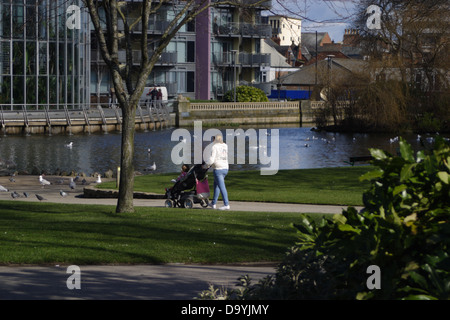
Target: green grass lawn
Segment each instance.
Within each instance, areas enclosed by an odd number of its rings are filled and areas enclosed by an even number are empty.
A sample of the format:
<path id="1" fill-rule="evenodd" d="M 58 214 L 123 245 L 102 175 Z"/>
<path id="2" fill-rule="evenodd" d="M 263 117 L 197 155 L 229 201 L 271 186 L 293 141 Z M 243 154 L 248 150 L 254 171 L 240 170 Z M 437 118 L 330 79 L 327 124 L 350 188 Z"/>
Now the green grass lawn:
<path id="1" fill-rule="evenodd" d="M 115 214 L 115 206 L 75 205 L 11 201 L 0 201 L 0 264 L 57 264 L 166 263 L 226 263 L 266 261 L 280 261 L 289 246 L 296 242 L 296 229 L 291 225 L 299 221 L 300 213 L 269 213 L 224 211 L 193 209 L 189 210 L 147 207 L 137 207 L 134 214 Z M 226 181 L 231 200 L 350 205 L 361 205 L 363 191 L 367 189 L 368 183 L 359 181 L 360 176 L 371 169 L 366 166 L 355 167 L 293 170 L 284 170 L 273 176 L 261 176 L 258 171 L 230 171 Z M 165 187 L 173 185 L 170 181 L 177 174 L 153 174 L 136 177 L 135 190 L 162 193 Z M 102 184 L 100 188 L 115 188 L 115 182 Z M 212 171 L 209 175 L 211 189 L 213 184 Z M 316 218 L 322 215 L 312 213 Z"/>
<path id="2" fill-rule="evenodd" d="M 63 205 L 59 204 L 10 201 L 0 201 L 0 264 L 67 264 L 156 263 L 226 263 L 256 261 L 280 261 L 289 246 L 294 244 L 296 237 L 296 230 L 292 226 L 299 218 L 299 213 L 258 213 L 229 211 L 223 212 L 210 210 L 194 209 L 189 210 L 145 207 L 137 207 L 135 214 L 115 214 L 115 207 L 90 205 Z"/>
<path id="3" fill-rule="evenodd" d="M 288 170 L 280 170 L 276 175 L 268 176 L 260 175 L 260 171 L 234 171 L 230 170 L 226 180 L 230 201 L 253 201 L 295 203 L 318 204 L 353 205 L 362 205 L 362 194 L 369 186 L 368 182 L 360 182 L 359 177 L 373 168 L 368 166 L 356 166 L 352 167 Z M 135 190 L 140 191 L 158 193 L 164 193 L 164 189 L 172 185 L 170 181 L 178 175 L 174 174 L 153 174 L 135 177 Z M 98 188 L 112 189 L 116 187 L 116 182 L 102 183 Z M 208 176 L 212 196 L 213 176 L 212 170 Z"/>

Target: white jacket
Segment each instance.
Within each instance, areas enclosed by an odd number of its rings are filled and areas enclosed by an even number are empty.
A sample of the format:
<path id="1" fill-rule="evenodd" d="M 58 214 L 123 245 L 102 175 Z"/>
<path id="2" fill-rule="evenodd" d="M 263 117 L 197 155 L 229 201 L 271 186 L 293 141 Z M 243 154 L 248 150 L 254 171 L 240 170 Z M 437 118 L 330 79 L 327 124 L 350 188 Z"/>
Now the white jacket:
<path id="1" fill-rule="evenodd" d="M 214 143 L 211 149 L 211 157 L 205 162 L 209 165 L 212 165 L 214 169 L 220 170 L 221 169 L 229 169 L 228 160 L 228 146 L 224 143 Z"/>

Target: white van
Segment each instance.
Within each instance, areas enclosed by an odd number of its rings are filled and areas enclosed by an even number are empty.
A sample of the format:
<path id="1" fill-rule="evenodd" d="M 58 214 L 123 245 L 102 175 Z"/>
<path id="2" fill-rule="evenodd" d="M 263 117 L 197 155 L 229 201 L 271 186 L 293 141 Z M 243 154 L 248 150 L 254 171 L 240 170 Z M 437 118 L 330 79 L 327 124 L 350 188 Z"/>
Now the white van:
<path id="1" fill-rule="evenodd" d="M 167 102 L 168 98 L 168 94 L 167 89 L 166 87 L 162 87 L 155 86 L 151 87 L 145 87 L 142 95 L 140 99 L 141 102 L 146 102 L 144 101 L 156 99 L 156 94 L 152 95 L 151 91 L 156 90 L 156 92 L 161 91 L 162 96 L 161 100 L 165 102 Z"/>

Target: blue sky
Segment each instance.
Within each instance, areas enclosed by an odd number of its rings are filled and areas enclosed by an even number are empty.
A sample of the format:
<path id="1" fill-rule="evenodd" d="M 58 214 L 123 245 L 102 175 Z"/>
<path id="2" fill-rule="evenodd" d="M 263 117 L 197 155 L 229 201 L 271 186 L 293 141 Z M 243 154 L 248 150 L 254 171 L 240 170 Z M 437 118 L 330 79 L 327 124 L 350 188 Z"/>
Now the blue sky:
<path id="1" fill-rule="evenodd" d="M 351 21 L 351 17 L 355 4 L 356 0 L 272 0 L 273 8 L 273 13 L 294 17 L 300 17 L 304 18 L 302 24 L 302 32 L 328 32 L 332 40 L 336 42 L 342 41 L 345 30 Z"/>

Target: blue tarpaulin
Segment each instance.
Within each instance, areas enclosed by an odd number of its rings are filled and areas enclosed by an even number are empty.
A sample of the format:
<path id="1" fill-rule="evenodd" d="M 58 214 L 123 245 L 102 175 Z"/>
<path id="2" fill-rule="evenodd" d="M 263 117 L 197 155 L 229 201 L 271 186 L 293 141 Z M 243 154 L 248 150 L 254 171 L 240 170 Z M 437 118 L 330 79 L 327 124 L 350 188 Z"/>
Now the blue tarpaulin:
<path id="1" fill-rule="evenodd" d="M 267 97 L 270 99 L 282 99 L 280 100 L 288 99 L 292 99 L 306 100 L 310 99 L 311 93 L 311 91 L 305 90 L 278 90 L 274 89 L 276 90 L 271 90 L 271 95 Z"/>

